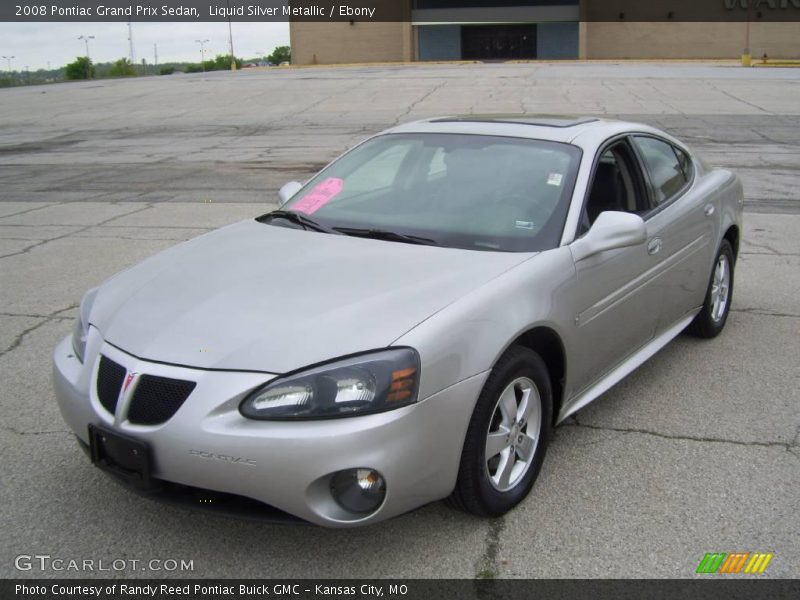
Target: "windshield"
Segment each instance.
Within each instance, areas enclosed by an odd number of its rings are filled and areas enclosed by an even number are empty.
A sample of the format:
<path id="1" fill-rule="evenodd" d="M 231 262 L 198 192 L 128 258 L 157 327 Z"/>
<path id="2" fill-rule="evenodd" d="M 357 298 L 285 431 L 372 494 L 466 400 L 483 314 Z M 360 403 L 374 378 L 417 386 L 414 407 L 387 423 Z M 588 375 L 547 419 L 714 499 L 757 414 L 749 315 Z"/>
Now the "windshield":
<path id="1" fill-rule="evenodd" d="M 448 134 L 388 134 L 371 139 L 340 158 L 307 183 L 283 208 L 301 215 L 328 229 L 341 229 L 349 235 L 363 234 L 398 242 L 385 233 L 422 238 L 438 245 L 477 250 L 527 252 L 551 249 L 559 244 L 582 151 L 572 145 L 536 140 L 478 135 Z"/>

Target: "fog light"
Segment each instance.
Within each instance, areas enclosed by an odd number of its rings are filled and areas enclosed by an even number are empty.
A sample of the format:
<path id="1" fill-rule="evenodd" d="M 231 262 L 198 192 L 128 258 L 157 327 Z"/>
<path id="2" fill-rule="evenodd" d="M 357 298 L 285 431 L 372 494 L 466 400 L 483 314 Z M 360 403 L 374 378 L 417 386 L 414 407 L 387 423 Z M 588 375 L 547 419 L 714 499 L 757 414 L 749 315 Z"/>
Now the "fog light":
<path id="1" fill-rule="evenodd" d="M 338 472 L 332 477 L 330 485 L 332 496 L 342 508 L 350 512 L 360 514 L 367 514 L 372 512 L 380 506 L 385 496 L 386 488 L 384 479 L 377 471 L 366 468 L 358 468 Z"/>

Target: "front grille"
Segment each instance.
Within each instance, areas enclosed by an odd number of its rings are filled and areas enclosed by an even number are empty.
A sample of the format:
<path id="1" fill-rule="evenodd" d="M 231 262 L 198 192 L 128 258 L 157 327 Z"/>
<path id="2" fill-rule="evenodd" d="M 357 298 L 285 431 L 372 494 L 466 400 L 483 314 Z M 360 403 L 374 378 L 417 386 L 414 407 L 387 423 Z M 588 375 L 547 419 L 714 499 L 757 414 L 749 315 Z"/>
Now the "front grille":
<path id="1" fill-rule="evenodd" d="M 115 413 L 118 397 L 126 375 L 126 368 L 103 356 L 101 354 L 96 384 L 96 390 L 98 398 L 103 407 L 111 414 Z"/>
<path id="2" fill-rule="evenodd" d="M 185 381 L 150 375 L 142 375 L 137 383 L 128 412 L 128 421 L 134 424 L 149 425 L 157 425 L 165 422 L 175 414 L 191 393 L 196 386 L 195 382 Z"/>

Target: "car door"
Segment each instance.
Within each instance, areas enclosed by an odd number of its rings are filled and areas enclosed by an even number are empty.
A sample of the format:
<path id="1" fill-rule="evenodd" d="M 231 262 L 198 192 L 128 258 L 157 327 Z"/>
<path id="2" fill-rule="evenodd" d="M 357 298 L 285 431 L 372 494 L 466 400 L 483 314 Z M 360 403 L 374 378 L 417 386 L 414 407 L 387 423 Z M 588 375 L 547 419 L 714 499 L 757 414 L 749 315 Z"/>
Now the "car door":
<path id="1" fill-rule="evenodd" d="M 660 318 L 656 331 L 664 331 L 676 324 L 693 309 L 702 305 L 707 287 L 715 251 L 713 244 L 717 205 L 708 199 L 701 186 L 694 186 L 694 163 L 686 152 L 658 136 L 640 134 L 631 137 L 648 182 L 651 210 L 646 216 L 648 228 L 652 233 L 651 252 L 657 260 L 654 284 L 660 299 Z"/>
<path id="2" fill-rule="evenodd" d="M 652 270 L 658 259 L 648 252 L 648 243 L 635 246 L 605 251 L 575 262 L 576 278 L 576 323 L 577 329 L 573 373 L 574 389 L 578 392 L 594 382 L 652 339 L 659 316 L 659 297 L 652 283 Z M 612 141 L 601 149 L 595 161 L 592 178 L 586 195 L 578 238 L 586 234 L 599 214 L 605 211 L 618 211 L 645 214 L 649 208 L 649 198 L 644 176 L 629 140 L 623 137 Z"/>

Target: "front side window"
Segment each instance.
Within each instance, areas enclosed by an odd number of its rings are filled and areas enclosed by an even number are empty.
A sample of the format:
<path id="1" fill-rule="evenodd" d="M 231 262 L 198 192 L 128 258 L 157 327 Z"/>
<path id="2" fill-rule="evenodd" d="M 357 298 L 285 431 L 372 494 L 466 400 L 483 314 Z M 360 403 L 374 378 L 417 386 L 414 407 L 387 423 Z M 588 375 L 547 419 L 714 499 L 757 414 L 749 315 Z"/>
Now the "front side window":
<path id="1" fill-rule="evenodd" d="M 611 211 L 642 213 L 647 210 L 647 202 L 641 175 L 631 148 L 627 142 L 622 141 L 614 144 L 603 151 L 597 163 L 582 217 L 579 235 L 583 235 L 587 231 L 602 212 Z"/>
<path id="2" fill-rule="evenodd" d="M 567 144 L 527 139 L 461 134 L 386 134 L 367 141 L 326 168 L 304 186 L 283 209 L 301 214 L 330 229 L 389 232 L 428 239 L 437 245 L 469 249 L 524 252 L 545 250 L 558 246 L 569 206 L 581 155 L 580 148 Z"/>
<path id="3" fill-rule="evenodd" d="M 684 188 L 688 180 L 688 175 L 672 145 L 656 138 L 642 136 L 638 136 L 633 138 L 641 154 L 654 188 L 654 204 L 658 206 L 669 200 Z M 685 154 L 681 153 L 688 163 L 688 158 Z"/>

